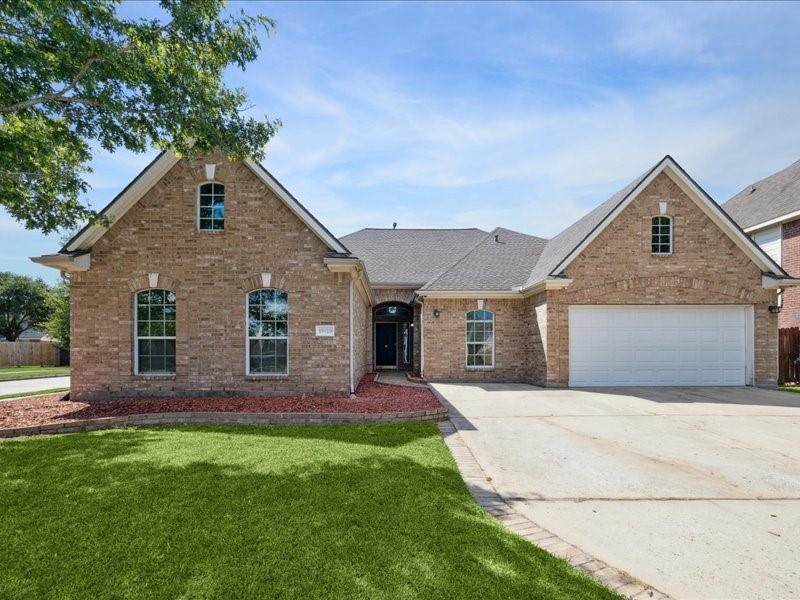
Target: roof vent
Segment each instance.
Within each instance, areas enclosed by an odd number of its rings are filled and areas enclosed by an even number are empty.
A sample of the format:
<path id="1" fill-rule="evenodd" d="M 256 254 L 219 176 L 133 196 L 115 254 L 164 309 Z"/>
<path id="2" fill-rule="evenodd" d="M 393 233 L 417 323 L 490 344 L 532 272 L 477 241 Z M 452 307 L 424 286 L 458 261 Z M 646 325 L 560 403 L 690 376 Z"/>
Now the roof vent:
<path id="1" fill-rule="evenodd" d="M 397 222 L 393 222 L 393 230 L 397 228 Z"/>
<path id="2" fill-rule="evenodd" d="M 505 242 L 500 241 L 499 236 L 499 234 L 495 234 L 494 237 L 496 243 L 501 244 L 505 244 Z"/>
<path id="3" fill-rule="evenodd" d="M 757 189 L 755 185 L 752 185 L 750 191 L 749 189 L 749 194 L 753 194 Z"/>

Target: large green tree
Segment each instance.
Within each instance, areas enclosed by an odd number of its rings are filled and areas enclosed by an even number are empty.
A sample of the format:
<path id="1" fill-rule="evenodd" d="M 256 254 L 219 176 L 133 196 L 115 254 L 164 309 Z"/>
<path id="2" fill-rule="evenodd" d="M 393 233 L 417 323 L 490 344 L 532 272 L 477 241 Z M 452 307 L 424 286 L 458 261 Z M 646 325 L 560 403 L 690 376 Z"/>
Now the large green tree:
<path id="1" fill-rule="evenodd" d="M 4 336 L 8 341 L 14 341 L 23 333 L 30 328 L 44 325 L 51 317 L 53 308 L 51 290 L 43 280 L 15 274 L 8 272 L 0 272 L 0 335 Z"/>
<path id="2" fill-rule="evenodd" d="M 164 19 L 125 18 L 118 13 L 119 0 L 3 0 L 0 4 L 0 204 L 25 225 L 47 232 L 102 218 L 81 202 L 81 195 L 89 188 L 85 178 L 95 145 L 109 151 L 122 148 L 141 153 L 149 147 L 170 148 L 184 157 L 218 148 L 231 158 L 263 157 L 263 149 L 280 124 L 278 120 L 259 119 L 246 115 L 248 101 L 244 90 L 227 88 L 222 77 L 227 66 L 243 68 L 255 59 L 260 48 L 259 34 L 274 29 L 274 21 L 261 15 L 227 14 L 224 0 L 160 0 Z"/>

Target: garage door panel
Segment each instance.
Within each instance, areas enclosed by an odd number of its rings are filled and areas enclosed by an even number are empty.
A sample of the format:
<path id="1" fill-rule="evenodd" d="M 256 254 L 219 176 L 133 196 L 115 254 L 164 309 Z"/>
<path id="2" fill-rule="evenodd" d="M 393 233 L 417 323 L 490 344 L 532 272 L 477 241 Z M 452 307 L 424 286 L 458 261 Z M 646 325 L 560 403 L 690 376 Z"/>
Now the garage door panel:
<path id="1" fill-rule="evenodd" d="M 636 385 L 745 385 L 747 377 L 747 309 L 741 306 L 682 307 L 674 306 L 623 307 L 619 306 L 597 307 L 571 306 L 569 313 L 570 386 Z"/>

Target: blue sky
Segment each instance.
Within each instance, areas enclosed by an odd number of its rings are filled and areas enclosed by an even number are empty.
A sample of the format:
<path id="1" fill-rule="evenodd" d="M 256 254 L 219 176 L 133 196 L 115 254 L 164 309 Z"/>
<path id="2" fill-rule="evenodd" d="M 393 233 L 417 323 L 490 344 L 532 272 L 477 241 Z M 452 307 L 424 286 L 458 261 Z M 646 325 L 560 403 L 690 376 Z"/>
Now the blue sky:
<path id="1" fill-rule="evenodd" d="M 230 3 L 230 9 L 264 13 L 277 19 L 277 32 L 263 43 L 261 57 L 244 72 L 230 70 L 227 81 L 249 91 L 254 114 L 280 118 L 285 124 L 267 150 L 266 167 L 338 236 L 366 226 L 435 227 L 506 227 L 546 237 L 556 233 L 669 153 L 720 203 L 749 183 L 800 159 L 800 4 L 714 4 L 316 3 Z M 4 214 L 0 214 L 0 269 L 57 279 L 57 272 L 30 263 L 26 257 L 58 250 L 60 238 L 25 230 Z M 87 201 L 99 209 L 117 194 L 154 155 L 96 153 Z M 121 9 L 127 14 L 154 14 L 156 5 L 129 2 Z"/>

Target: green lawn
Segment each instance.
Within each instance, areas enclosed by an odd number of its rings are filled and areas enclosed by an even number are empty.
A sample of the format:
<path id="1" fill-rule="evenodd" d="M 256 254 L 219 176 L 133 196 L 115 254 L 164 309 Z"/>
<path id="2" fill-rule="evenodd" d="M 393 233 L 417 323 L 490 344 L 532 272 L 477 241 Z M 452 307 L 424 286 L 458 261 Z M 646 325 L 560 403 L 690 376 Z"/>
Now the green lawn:
<path id="1" fill-rule="evenodd" d="M 70 372 L 69 367 L 53 367 L 31 366 L 22 366 L 16 367 L 10 366 L 0 367 L 0 381 L 4 381 L 43 377 L 68 376 Z"/>
<path id="2" fill-rule="evenodd" d="M 291 427 L 181 427 L 133 429 L 0 441 L 0 554 L 2 598 L 444 598 L 545 598 L 549 599 L 616 598 L 614 594 L 572 568 L 502 528 L 471 499 L 435 426 L 429 422 L 399 425 Z"/>

